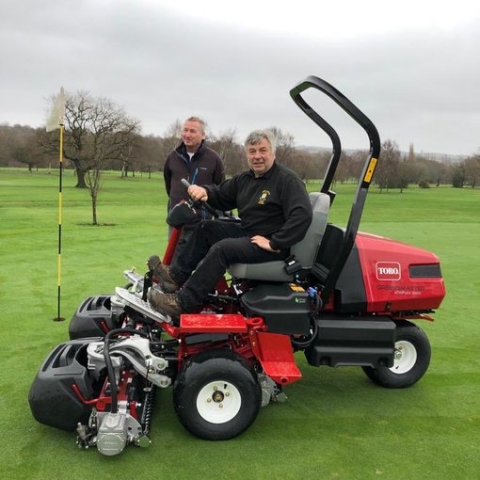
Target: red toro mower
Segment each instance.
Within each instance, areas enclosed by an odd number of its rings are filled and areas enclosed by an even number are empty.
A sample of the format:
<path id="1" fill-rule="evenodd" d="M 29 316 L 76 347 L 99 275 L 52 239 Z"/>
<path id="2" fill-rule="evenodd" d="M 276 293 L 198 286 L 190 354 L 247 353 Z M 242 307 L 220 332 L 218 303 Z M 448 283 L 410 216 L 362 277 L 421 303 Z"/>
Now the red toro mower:
<path id="1" fill-rule="evenodd" d="M 389 388 L 409 387 L 423 377 L 430 363 L 430 344 L 425 334 L 413 321 L 428 320 L 445 297 L 445 289 L 438 257 L 432 253 L 382 237 L 358 232 L 363 208 L 380 153 L 380 140 L 374 124 L 339 91 L 323 80 L 311 75 L 291 90 L 290 95 L 299 108 L 331 138 L 333 151 L 320 191 L 310 194 L 314 218 L 304 239 L 292 248 L 290 259 L 259 264 L 235 264 L 230 266 L 228 274 L 206 299 L 200 313 L 182 314 L 178 322 L 155 311 L 146 300 L 146 292 L 156 280 L 132 271 L 125 272 L 129 284 L 110 295 L 91 296 L 81 303 L 70 322 L 70 339 L 59 345 L 49 354 L 37 373 L 30 390 L 29 401 L 34 418 L 45 425 L 77 433 L 77 444 L 82 448 L 95 447 L 104 455 L 117 455 L 129 444 L 147 447 L 156 389 L 172 387 L 175 412 L 183 426 L 194 435 L 209 440 L 226 440 L 241 434 L 253 423 L 262 406 L 285 399 L 284 387 L 302 378 L 295 356 L 304 353 L 308 364 L 317 367 L 359 366 L 374 383 Z M 327 220 L 336 195 L 330 188 L 340 159 L 341 145 L 337 133 L 301 96 L 308 89 L 314 89 L 328 96 L 364 129 L 370 141 L 370 150 L 356 191 L 347 225 L 338 227 Z M 177 227 L 171 237 L 163 262 L 169 265 L 180 231 Z M 194 211 L 200 206 L 190 202 L 186 206 Z"/>

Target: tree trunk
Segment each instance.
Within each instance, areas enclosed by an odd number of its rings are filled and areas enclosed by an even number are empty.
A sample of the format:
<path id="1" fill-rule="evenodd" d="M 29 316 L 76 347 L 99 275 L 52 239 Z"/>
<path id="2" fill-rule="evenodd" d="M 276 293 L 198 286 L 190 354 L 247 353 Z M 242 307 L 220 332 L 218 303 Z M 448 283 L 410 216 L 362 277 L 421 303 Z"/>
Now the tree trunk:
<path id="1" fill-rule="evenodd" d="M 98 225 L 97 216 L 97 212 L 98 194 L 100 187 L 100 180 L 101 172 L 98 168 L 93 168 L 87 172 L 86 177 L 88 187 L 90 192 L 92 209 L 92 225 Z"/>
<path id="2" fill-rule="evenodd" d="M 74 188 L 87 188 L 87 185 L 85 180 L 86 170 L 81 168 L 79 165 L 75 164 L 75 170 L 77 179 L 77 183 Z"/>
<path id="3" fill-rule="evenodd" d="M 92 194 L 91 196 L 92 202 L 92 224 L 96 226 L 97 224 L 98 226 L 97 217 L 97 198 L 96 194 Z"/>

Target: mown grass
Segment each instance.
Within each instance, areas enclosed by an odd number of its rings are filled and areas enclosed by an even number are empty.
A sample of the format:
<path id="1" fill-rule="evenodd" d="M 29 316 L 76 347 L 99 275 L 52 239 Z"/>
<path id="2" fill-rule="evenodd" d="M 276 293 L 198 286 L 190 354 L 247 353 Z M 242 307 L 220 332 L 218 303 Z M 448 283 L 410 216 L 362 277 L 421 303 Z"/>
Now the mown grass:
<path id="1" fill-rule="evenodd" d="M 28 389 L 41 363 L 53 347 L 68 338 L 68 320 L 82 300 L 90 295 L 112 292 L 116 285 L 124 285 L 122 270 L 136 265 L 141 272 L 149 254 L 164 251 L 167 233 L 165 221 L 166 197 L 160 175 L 121 179 L 117 173 L 106 174 L 99 200 L 98 222 L 115 225 L 92 227 L 89 193 L 74 188 L 75 180 L 71 171 L 65 171 L 63 189 L 61 312 L 66 322 L 51 321 L 57 314 L 58 172 L 37 171 L 31 174 L 22 170 L 0 169 L 0 240 L 1 244 L 0 297 L 3 319 L 0 325 L 0 385 L 2 445 L 0 479 L 76 479 L 80 478 L 125 479 L 135 478 L 190 479 L 224 478 L 283 479 L 474 479 L 480 470 L 480 359 L 477 346 L 480 330 L 478 311 L 480 288 L 480 191 L 442 187 L 423 190 L 416 188 L 379 194 L 374 186 L 368 198 L 361 229 L 401 240 L 435 252 L 441 259 L 448 295 L 435 316 L 436 322 L 421 324 L 431 340 L 433 353 L 431 366 L 425 377 L 414 387 L 399 391 L 382 389 L 371 384 L 358 368 L 329 369 L 309 367 L 301 354 L 296 354 L 304 378 L 287 388 L 288 402 L 264 407 L 254 425 L 239 438 L 226 442 L 208 442 L 195 439 L 182 428 L 174 415 L 170 389 L 158 392 L 151 436 L 153 443 L 148 449 L 129 447 L 119 457 L 107 458 L 94 451 L 77 451 L 74 435 L 40 425 L 32 418 L 27 401 Z M 341 223 L 347 217 L 354 190 L 353 185 L 336 185 L 337 197 L 329 220 Z M 318 183 L 310 183 L 309 189 L 318 189 Z"/>

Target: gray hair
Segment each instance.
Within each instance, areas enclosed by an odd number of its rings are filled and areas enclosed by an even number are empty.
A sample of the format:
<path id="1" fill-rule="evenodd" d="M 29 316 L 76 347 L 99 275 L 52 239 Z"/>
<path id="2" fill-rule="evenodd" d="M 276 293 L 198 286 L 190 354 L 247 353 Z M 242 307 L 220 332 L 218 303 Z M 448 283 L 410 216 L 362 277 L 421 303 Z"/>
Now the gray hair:
<path id="1" fill-rule="evenodd" d="M 274 154 L 276 150 L 276 139 L 272 132 L 266 128 L 262 130 L 255 130 L 250 133 L 247 137 L 244 144 L 246 149 L 249 145 L 255 145 L 259 143 L 264 139 L 266 139 L 270 145 Z"/>
<path id="2" fill-rule="evenodd" d="M 188 121 L 189 122 L 196 122 L 200 124 L 202 131 L 205 135 L 208 127 L 208 125 L 206 121 L 200 117 L 196 116 L 190 116 L 190 117 L 186 119 L 184 123 Z"/>

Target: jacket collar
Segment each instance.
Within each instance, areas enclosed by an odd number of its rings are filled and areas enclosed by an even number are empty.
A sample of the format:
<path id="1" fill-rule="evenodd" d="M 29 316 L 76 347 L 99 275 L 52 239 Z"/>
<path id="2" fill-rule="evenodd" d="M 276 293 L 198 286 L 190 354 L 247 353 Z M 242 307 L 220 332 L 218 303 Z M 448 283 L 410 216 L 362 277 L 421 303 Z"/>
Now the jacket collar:
<path id="1" fill-rule="evenodd" d="M 189 160 L 189 156 L 187 152 L 186 147 L 183 141 L 182 141 L 180 145 L 175 149 L 176 153 L 186 160 Z M 192 161 L 196 158 L 198 154 L 202 153 L 207 147 L 204 139 L 202 141 L 199 147 L 192 157 Z"/>

